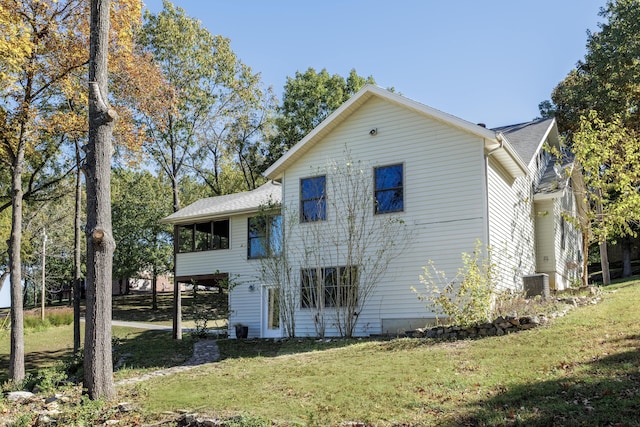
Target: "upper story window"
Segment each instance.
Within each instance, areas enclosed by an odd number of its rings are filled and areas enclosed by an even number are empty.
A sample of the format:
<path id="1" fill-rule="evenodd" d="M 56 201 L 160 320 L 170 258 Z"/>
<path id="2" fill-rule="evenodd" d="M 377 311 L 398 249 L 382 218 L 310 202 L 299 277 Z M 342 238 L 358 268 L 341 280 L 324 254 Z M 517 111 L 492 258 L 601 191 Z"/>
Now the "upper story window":
<path id="1" fill-rule="evenodd" d="M 229 249 L 229 219 L 212 221 L 201 223 L 178 226 L 178 241 L 177 250 L 181 253 L 225 249 Z"/>
<path id="2" fill-rule="evenodd" d="M 399 212 L 404 210 L 403 164 L 396 164 L 394 165 L 384 166 L 378 167 L 374 169 L 375 193 L 375 213 L 378 214 L 394 212 Z"/>
<path id="3" fill-rule="evenodd" d="M 300 222 L 311 222 L 323 220 L 326 220 L 326 176 L 318 176 L 316 177 L 300 179 Z"/>
<path id="4" fill-rule="evenodd" d="M 253 217 L 248 219 L 248 233 L 247 256 L 249 259 L 253 259 L 280 255 L 282 251 L 282 219 L 281 215 L 274 215 L 270 216 L 265 216 Z"/>

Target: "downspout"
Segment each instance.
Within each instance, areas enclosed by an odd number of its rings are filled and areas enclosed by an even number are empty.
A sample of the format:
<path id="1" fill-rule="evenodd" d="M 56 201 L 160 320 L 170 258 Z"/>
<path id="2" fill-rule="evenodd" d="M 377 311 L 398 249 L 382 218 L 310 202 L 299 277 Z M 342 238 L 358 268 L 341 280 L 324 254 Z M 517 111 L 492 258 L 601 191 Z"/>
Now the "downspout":
<path id="1" fill-rule="evenodd" d="M 487 211 L 486 222 L 486 246 L 491 247 L 490 235 L 489 230 L 490 230 L 489 217 L 490 213 L 489 202 L 489 190 L 488 167 L 489 157 L 493 154 L 504 147 L 504 139 L 502 133 L 498 132 L 496 135 L 496 139 L 499 143 L 498 147 L 492 149 L 485 154 L 485 177 L 486 199 L 486 207 Z"/>

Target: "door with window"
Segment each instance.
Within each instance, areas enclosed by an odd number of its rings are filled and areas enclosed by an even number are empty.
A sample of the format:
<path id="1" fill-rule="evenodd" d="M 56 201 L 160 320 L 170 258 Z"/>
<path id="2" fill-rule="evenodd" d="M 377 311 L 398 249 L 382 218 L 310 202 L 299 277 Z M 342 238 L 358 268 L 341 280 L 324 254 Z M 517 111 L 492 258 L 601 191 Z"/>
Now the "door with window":
<path id="1" fill-rule="evenodd" d="M 278 338 L 282 337 L 282 331 L 280 318 L 279 301 L 278 299 L 279 293 L 277 288 L 270 286 L 263 287 L 262 298 L 263 302 L 262 307 L 262 338 Z"/>

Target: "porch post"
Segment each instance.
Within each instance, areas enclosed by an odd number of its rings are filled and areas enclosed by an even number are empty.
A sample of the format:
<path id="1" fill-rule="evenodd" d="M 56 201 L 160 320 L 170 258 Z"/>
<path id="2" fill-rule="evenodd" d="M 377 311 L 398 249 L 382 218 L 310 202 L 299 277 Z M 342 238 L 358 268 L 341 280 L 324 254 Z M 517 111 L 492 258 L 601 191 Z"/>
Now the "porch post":
<path id="1" fill-rule="evenodd" d="M 180 340 L 182 339 L 181 304 L 181 294 L 180 283 L 178 282 L 176 273 L 178 245 L 179 244 L 178 239 L 179 236 L 178 231 L 178 225 L 174 225 L 174 276 L 173 283 L 174 281 L 173 316 L 173 339 Z"/>

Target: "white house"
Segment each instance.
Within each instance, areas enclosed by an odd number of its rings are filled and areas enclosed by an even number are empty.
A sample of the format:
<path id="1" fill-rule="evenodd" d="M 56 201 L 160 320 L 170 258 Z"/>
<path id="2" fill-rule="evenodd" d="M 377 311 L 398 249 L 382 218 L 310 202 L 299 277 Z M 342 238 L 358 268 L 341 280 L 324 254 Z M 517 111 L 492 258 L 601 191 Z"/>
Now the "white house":
<path id="1" fill-rule="evenodd" d="M 460 254 L 472 252 L 477 242 L 490 247 L 501 287 L 521 290 L 525 276 L 546 273 L 552 289 L 564 289 L 581 277 L 583 258 L 581 234 L 573 220 L 583 213 L 582 197 L 576 196 L 583 183 L 568 159 L 557 161 L 544 146 L 561 150 L 555 120 L 548 119 L 494 129 L 471 123 L 370 84 L 362 89 L 264 172 L 269 182 L 254 191 L 200 200 L 164 219 L 176 227 L 176 281 L 212 284 L 227 279 L 233 284 L 230 294 L 230 335 L 238 323 L 248 326 L 249 337 L 282 337 L 290 314 L 295 320 L 295 336 L 317 336 L 320 320 L 323 335 L 340 335 L 337 314 L 340 304 L 326 299 L 341 293 L 335 287 L 361 285 L 365 266 L 344 261 L 344 242 L 329 247 L 325 237 L 335 233 L 336 222 L 352 216 L 341 207 L 332 166 L 355 161 L 367 188 L 366 229 L 397 219 L 406 233 L 391 238 L 401 251 L 375 279 L 375 285 L 366 299 L 358 300 L 353 335 L 396 334 L 399 330 L 421 327 L 434 318 L 410 288 L 420 288 L 418 278 L 429 261 L 452 278 L 462 263 Z M 265 283 L 264 257 L 269 247 L 276 253 L 288 252 L 289 289 L 294 296 L 291 313 L 283 313 L 275 298 L 280 295 L 272 283 Z M 268 227 L 256 229 L 257 218 L 264 218 L 264 206 L 282 206 L 283 220 L 276 210 Z M 313 252 L 327 255 L 326 265 L 319 265 L 299 254 Z M 300 236 L 311 228 L 320 236 L 314 248 Z M 321 278 L 327 288 L 312 294 L 309 285 L 311 278 Z M 369 255 L 375 255 L 383 243 L 368 247 Z M 347 274 L 354 283 L 344 284 Z M 282 243 L 275 239 L 284 232 Z M 286 214 L 297 220 L 291 223 Z"/>

